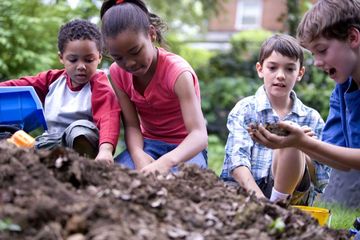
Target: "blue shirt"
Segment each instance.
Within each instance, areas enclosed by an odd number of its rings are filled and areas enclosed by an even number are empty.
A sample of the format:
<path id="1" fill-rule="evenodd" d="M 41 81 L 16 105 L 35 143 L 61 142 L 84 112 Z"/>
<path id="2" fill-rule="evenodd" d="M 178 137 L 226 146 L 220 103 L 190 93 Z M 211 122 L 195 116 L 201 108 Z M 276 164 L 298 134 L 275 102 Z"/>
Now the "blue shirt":
<path id="1" fill-rule="evenodd" d="M 323 133 L 322 140 L 326 142 L 334 144 L 340 146 L 354 148 L 360 148 L 360 91 L 350 77 L 345 83 L 341 84 L 337 84 L 330 98 L 330 106 L 329 115 L 324 128 Z"/>
<path id="2" fill-rule="evenodd" d="M 226 181 L 235 181 L 230 173 L 236 168 L 242 166 L 249 168 L 255 180 L 256 181 L 268 176 L 270 167 L 272 163 L 272 158 L 273 150 L 253 141 L 246 129 L 250 123 L 271 123 L 280 121 L 279 117 L 273 109 L 264 89 L 262 85 L 253 96 L 246 97 L 238 102 L 229 114 L 228 119 L 227 126 L 229 133 L 225 149 L 225 155 L 223 167 L 220 177 Z M 314 132 L 318 138 L 320 138 L 324 122 L 319 113 L 315 110 L 304 105 L 296 96 L 295 92 L 292 90 L 290 96 L 293 101 L 292 111 L 282 120 L 286 120 L 294 122 L 301 126 L 309 126 Z M 329 180 L 331 168 L 315 161 L 314 162 L 316 174 L 316 182 L 313 183 L 316 191 L 322 193 Z"/>

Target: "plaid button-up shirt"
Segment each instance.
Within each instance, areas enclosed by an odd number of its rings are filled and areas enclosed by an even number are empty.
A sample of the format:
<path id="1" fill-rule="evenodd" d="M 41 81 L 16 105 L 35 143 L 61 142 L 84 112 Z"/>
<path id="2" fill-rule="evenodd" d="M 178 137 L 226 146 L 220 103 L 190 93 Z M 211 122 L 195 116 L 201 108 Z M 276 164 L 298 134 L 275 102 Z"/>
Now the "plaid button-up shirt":
<path id="1" fill-rule="evenodd" d="M 249 168 L 255 180 L 258 181 L 262 178 L 267 177 L 272 163 L 272 158 L 273 150 L 253 141 L 246 129 L 250 123 L 271 123 L 280 121 L 280 118 L 272 108 L 263 86 L 261 86 L 257 91 L 255 95 L 247 97 L 239 101 L 230 113 L 228 117 L 227 126 L 229 133 L 225 149 L 225 155 L 223 167 L 220 177 L 225 181 L 235 181 L 230 173 L 239 166 L 245 166 Z M 283 120 L 288 120 L 296 123 L 301 126 L 309 126 L 320 140 L 324 122 L 319 113 L 315 110 L 304 105 L 296 96 L 293 90 L 290 95 L 293 100 L 293 105 L 292 110 Z M 316 192 L 322 193 L 329 180 L 331 168 L 314 160 L 316 175 L 316 180 L 313 184 Z"/>

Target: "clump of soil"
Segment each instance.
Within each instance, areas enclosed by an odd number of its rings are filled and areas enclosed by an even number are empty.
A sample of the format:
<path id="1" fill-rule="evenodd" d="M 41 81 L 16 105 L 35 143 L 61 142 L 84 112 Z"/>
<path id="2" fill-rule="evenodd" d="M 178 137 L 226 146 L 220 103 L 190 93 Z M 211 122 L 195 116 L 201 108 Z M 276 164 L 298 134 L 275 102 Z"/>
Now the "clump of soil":
<path id="1" fill-rule="evenodd" d="M 82 157 L 70 150 L 61 148 L 51 151 L 36 151 L 17 148 L 4 141 L 0 141 L 0 239 L 29 239 L 46 240 L 57 239 L 79 240 L 90 239 L 94 240 L 137 239 L 186 239 L 190 240 L 217 239 L 347 239 L 346 232 L 332 230 L 318 225 L 316 221 L 299 210 L 270 203 L 266 200 L 260 201 L 244 192 L 241 188 L 231 188 L 224 185 L 212 171 L 200 169 L 194 166 L 185 166 L 177 175 L 160 176 L 146 176 L 119 166 L 109 168 Z"/>

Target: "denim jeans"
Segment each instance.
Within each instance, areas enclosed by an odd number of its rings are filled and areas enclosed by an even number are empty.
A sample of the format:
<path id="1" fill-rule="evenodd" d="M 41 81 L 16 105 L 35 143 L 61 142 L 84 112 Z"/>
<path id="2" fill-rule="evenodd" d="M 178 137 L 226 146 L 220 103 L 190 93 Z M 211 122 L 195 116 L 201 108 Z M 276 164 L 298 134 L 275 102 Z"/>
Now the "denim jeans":
<path id="1" fill-rule="evenodd" d="M 156 140 L 144 139 L 144 151 L 148 154 L 154 159 L 156 160 L 162 156 L 176 148 L 179 145 L 175 144 L 171 144 Z M 130 169 L 135 169 L 135 165 L 128 151 L 126 149 L 115 158 L 115 162 L 124 166 Z M 208 168 L 207 157 L 207 149 L 204 150 L 189 160 L 184 163 L 187 164 L 195 164 L 202 168 Z M 177 165 L 171 169 L 171 172 L 177 172 L 178 170 Z"/>

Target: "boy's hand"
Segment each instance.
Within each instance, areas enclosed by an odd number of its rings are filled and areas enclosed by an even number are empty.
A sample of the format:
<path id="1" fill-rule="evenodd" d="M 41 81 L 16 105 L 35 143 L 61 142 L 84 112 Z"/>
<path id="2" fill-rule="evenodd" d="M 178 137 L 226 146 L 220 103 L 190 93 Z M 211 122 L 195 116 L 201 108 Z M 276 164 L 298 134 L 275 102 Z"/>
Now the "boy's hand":
<path id="1" fill-rule="evenodd" d="M 99 152 L 95 159 L 95 162 L 100 162 L 105 164 L 108 166 L 112 166 L 114 163 L 114 159 L 112 154 L 114 150 L 114 146 L 112 144 L 108 143 L 102 143 L 99 147 Z"/>
<path id="2" fill-rule="evenodd" d="M 294 147 L 297 145 L 301 144 L 303 138 L 310 136 L 311 137 L 315 135 L 310 128 L 306 126 L 302 127 L 294 123 L 290 123 L 286 121 L 277 123 L 278 127 L 282 129 L 287 132 L 288 132 L 288 136 L 279 136 L 270 132 L 263 127 L 265 126 L 260 125 L 256 128 L 248 127 L 248 131 L 253 140 L 262 144 L 265 146 L 273 149 L 289 147 Z"/>
<path id="3" fill-rule="evenodd" d="M 114 163 L 114 159 L 112 153 L 112 151 L 105 150 L 103 149 L 99 149 L 99 152 L 95 159 L 95 162 L 99 162 L 103 163 L 108 166 L 112 166 Z"/>

